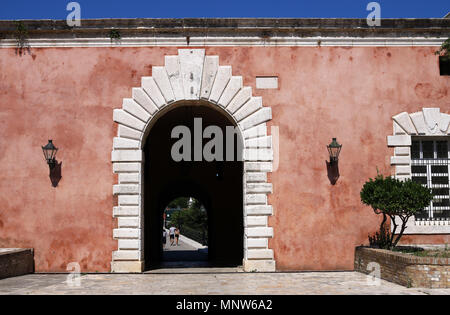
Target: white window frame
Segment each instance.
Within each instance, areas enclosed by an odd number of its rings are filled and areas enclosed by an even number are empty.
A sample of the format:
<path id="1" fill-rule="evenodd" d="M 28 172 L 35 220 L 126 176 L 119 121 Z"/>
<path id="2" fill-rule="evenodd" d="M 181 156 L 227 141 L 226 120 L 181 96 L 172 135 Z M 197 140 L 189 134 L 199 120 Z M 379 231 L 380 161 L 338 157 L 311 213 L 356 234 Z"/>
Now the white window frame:
<path id="1" fill-rule="evenodd" d="M 401 113 L 393 117 L 393 135 L 387 137 L 388 146 L 394 148 L 394 156 L 391 157 L 391 164 L 393 167 L 393 174 L 396 178 L 405 180 L 412 178 L 411 155 L 412 137 L 426 136 L 430 139 L 436 140 L 442 138 L 450 136 L 450 115 L 445 113 L 441 113 L 439 108 L 423 108 L 422 111 L 410 114 L 406 112 Z M 450 234 L 450 220 L 416 220 L 414 216 L 408 220 L 406 229 L 404 234 Z"/>

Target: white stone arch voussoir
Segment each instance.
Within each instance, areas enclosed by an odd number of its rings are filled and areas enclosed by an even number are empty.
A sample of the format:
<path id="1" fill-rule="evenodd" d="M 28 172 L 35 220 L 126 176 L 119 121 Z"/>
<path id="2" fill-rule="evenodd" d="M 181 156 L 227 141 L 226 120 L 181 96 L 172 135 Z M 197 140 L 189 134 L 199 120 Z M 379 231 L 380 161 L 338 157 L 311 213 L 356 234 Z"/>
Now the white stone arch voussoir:
<path id="1" fill-rule="evenodd" d="M 411 163 L 411 148 L 413 136 L 435 136 L 440 137 L 450 135 L 450 115 L 445 113 L 441 113 L 439 108 L 423 108 L 422 111 L 411 113 L 404 112 L 392 117 L 393 121 L 393 135 L 387 137 L 388 147 L 394 147 L 394 156 L 392 156 L 390 162 L 395 170 L 394 174 L 396 178 L 404 180 L 412 178 Z M 433 234 L 450 233 L 450 221 L 415 221 L 414 217 L 410 217 L 404 234 Z"/>
<path id="2" fill-rule="evenodd" d="M 180 49 L 177 56 L 165 56 L 165 66 L 153 66 L 152 77 L 143 77 L 141 87 L 132 88 L 132 98 L 125 98 L 121 109 L 114 109 L 113 119 L 118 125 L 118 133 L 113 142 L 112 160 L 114 173 L 118 173 L 118 184 L 113 186 L 113 194 L 118 196 L 118 206 L 113 208 L 113 216 L 118 219 L 118 228 L 113 230 L 113 237 L 118 240 L 118 250 L 113 252 L 111 267 L 112 272 L 142 272 L 144 267 L 143 224 L 143 147 L 149 126 L 157 119 L 157 114 L 178 101 L 202 100 L 219 107 L 230 115 L 236 123 L 244 141 L 244 250 L 244 269 L 248 271 L 275 271 L 275 264 L 273 252 L 268 246 L 268 239 L 273 236 L 273 229 L 268 226 L 268 217 L 273 214 L 273 207 L 267 203 L 267 194 L 272 193 L 272 185 L 267 182 L 267 172 L 271 172 L 273 159 L 272 138 L 268 136 L 266 122 L 272 119 L 271 108 L 263 106 L 261 97 L 253 97 L 251 87 L 243 87 L 242 76 L 233 76 L 231 66 L 219 66 L 219 56 L 205 56 L 205 49 Z"/>

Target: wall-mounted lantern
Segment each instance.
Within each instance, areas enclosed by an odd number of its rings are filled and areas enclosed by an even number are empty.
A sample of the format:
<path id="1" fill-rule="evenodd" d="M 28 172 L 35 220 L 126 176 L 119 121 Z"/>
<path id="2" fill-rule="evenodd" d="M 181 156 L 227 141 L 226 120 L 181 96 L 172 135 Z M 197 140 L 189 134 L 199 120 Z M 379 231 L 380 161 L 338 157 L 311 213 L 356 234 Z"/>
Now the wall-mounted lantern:
<path id="1" fill-rule="evenodd" d="M 55 158 L 58 148 L 57 148 L 53 145 L 52 140 L 48 140 L 48 143 L 44 146 L 42 148 L 44 156 L 51 171 L 54 167 L 55 167 L 57 163 Z"/>
<path id="2" fill-rule="evenodd" d="M 330 164 L 333 164 L 337 162 L 342 146 L 342 145 L 338 143 L 336 138 L 332 138 L 332 142 L 327 146 L 327 148 L 329 152 L 330 160 Z"/>

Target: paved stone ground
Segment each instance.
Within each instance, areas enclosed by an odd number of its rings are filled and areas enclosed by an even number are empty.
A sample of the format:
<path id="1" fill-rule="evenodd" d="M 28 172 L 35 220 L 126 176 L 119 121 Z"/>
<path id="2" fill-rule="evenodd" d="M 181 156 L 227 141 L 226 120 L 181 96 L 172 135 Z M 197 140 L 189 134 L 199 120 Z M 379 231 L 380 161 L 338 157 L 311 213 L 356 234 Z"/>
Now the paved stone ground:
<path id="1" fill-rule="evenodd" d="M 325 294 L 330 295 L 359 294 L 435 294 L 450 295 L 450 289 L 429 289 L 407 288 L 391 283 L 382 280 L 380 286 L 372 286 L 367 284 L 366 276 L 356 272 L 312 272 L 290 273 L 262 273 L 224 272 L 214 269 L 207 269 L 208 273 L 172 273 L 164 273 L 138 274 L 90 274 L 81 276 L 81 285 L 77 287 L 69 287 L 66 282 L 67 274 L 34 274 L 0 280 L 0 294 L 152 294 L 187 295 L 194 294 L 205 295 L 209 294 L 230 295 L 273 295 L 296 294 Z"/>

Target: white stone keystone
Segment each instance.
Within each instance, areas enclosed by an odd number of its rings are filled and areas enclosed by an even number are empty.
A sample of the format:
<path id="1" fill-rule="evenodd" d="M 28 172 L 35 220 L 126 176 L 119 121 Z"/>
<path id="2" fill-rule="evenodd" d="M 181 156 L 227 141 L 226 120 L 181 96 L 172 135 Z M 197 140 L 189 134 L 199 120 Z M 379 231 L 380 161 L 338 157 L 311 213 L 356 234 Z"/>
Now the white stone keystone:
<path id="1" fill-rule="evenodd" d="M 184 96 L 186 100 L 198 100 L 200 97 L 200 91 L 203 72 L 204 61 L 205 57 L 205 49 L 178 49 L 179 56 L 181 77 L 183 81 L 184 92 Z"/>

